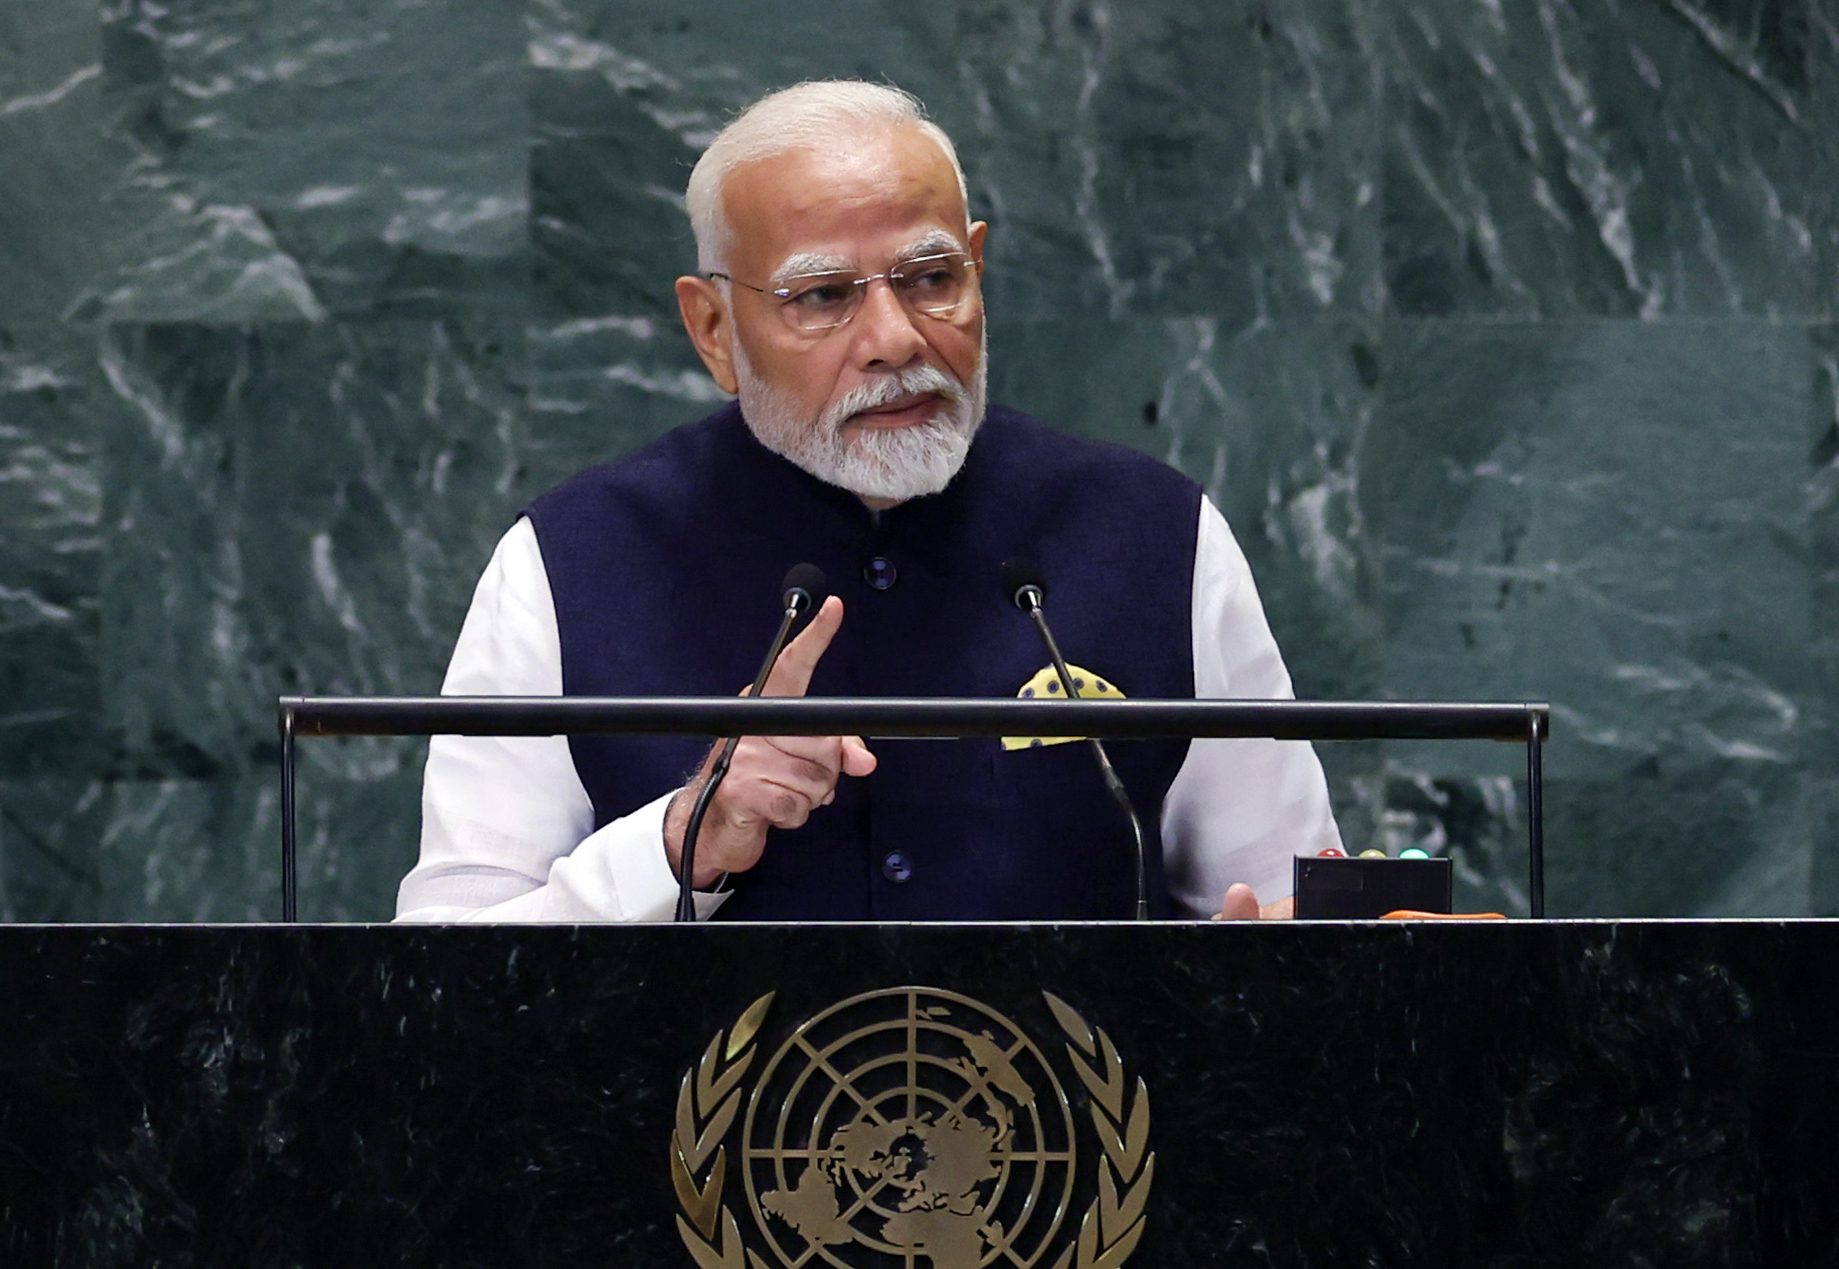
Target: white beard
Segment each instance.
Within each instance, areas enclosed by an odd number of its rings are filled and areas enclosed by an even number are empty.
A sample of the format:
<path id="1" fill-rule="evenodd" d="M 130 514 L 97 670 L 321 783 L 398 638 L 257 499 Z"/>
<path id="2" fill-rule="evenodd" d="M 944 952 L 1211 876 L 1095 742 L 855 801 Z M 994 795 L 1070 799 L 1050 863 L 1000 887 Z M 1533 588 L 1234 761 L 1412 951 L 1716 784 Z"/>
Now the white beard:
<path id="1" fill-rule="evenodd" d="M 961 468 L 983 417 L 987 398 L 987 331 L 984 349 L 969 389 L 943 369 L 925 365 L 863 385 L 829 406 L 816 422 L 799 415 L 796 407 L 754 373 L 737 338 L 732 347 L 742 413 L 754 436 L 766 447 L 813 476 L 857 495 L 896 503 L 942 491 Z M 938 412 L 927 422 L 896 429 L 860 428 L 848 439 L 841 429 L 858 412 L 886 405 L 913 393 L 938 393 L 942 400 Z"/>

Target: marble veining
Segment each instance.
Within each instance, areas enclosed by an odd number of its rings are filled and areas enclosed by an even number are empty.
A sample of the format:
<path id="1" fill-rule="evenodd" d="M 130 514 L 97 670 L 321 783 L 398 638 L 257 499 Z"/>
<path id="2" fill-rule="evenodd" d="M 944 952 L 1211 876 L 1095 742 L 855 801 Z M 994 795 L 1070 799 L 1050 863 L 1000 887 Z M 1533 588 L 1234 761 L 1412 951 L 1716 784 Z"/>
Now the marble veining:
<path id="1" fill-rule="evenodd" d="M 680 192 L 696 153 L 729 114 L 769 87 L 821 74 L 886 78 L 919 92 L 959 142 L 975 214 L 991 222 L 987 288 L 995 395 L 1076 431 L 1145 449 L 1202 481 L 1234 523 L 1303 696 L 1537 696 L 1555 706 L 1548 803 L 1553 912 L 1757 914 L 1839 911 L 1835 754 L 1839 421 L 1839 27 L 1824 0 L 1439 0 L 1381 7 L 1344 0 L 819 5 L 696 0 L 655 10 L 603 0 L 305 0 L 288 6 L 36 0 L 0 11 L 0 515 L 0 918 L 227 919 L 276 914 L 273 697 L 284 691 L 433 692 L 479 568 L 518 506 L 571 471 L 642 444 L 720 400 L 679 331 L 669 281 L 694 263 Z M 1524 908 L 1524 768 L 1508 747 L 1365 745 L 1324 749 L 1338 811 L 1352 840 L 1446 850 L 1474 907 Z M 302 787 L 304 911 L 325 919 L 384 918 L 416 841 L 415 744 L 309 744 Z"/>

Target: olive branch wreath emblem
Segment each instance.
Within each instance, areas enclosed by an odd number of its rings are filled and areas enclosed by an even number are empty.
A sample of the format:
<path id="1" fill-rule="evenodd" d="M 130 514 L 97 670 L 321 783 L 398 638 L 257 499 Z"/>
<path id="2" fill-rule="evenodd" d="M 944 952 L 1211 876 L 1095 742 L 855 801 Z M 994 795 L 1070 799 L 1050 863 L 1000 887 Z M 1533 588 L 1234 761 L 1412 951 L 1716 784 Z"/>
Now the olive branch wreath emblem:
<path id="1" fill-rule="evenodd" d="M 767 993 L 748 1006 L 732 1026 L 713 1035 L 695 1067 L 685 1073 L 680 1085 L 670 1146 L 670 1172 L 681 1209 L 677 1218 L 678 1233 L 700 1269 L 771 1269 L 758 1253 L 744 1246 L 736 1217 L 723 1200 L 728 1171 L 725 1139 L 744 1100 L 742 1082 L 756 1057 L 759 1031 L 776 993 Z M 1146 1206 L 1154 1178 L 1155 1156 L 1148 1148 L 1150 1109 L 1147 1087 L 1139 1077 L 1132 1091 L 1120 1054 L 1104 1030 L 1090 1026 L 1076 1010 L 1051 993 L 1042 994 L 1066 1037 L 1069 1061 L 1090 1096 L 1089 1112 L 1104 1155 L 1098 1170 L 1099 1192 L 1083 1216 L 1075 1242 L 1064 1250 L 1052 1269 L 1119 1269 L 1134 1252 L 1144 1232 Z"/>
<path id="2" fill-rule="evenodd" d="M 1127 1077 L 1115 1046 L 1103 1029 L 1091 1028 L 1075 1010 L 1050 992 L 1042 994 L 1067 1037 L 1070 1062 L 1091 1096 L 1090 1113 L 1106 1159 L 1099 1170 L 1099 1195 L 1082 1220 L 1076 1245 L 1067 1249 L 1054 1269 L 1116 1269 L 1135 1249 L 1145 1228 L 1144 1212 L 1154 1176 L 1154 1153 L 1148 1151 L 1150 1112 L 1147 1087 L 1139 1077 L 1126 1114 Z M 1092 1063 L 1103 1067 L 1102 1077 Z"/>
<path id="3" fill-rule="evenodd" d="M 686 1072 L 680 1085 L 670 1149 L 671 1175 L 682 1210 L 676 1221 L 680 1235 L 701 1269 L 748 1269 L 749 1259 L 756 1269 L 765 1269 L 759 1257 L 744 1250 L 736 1217 L 721 1201 L 727 1173 L 727 1148 L 722 1144 L 744 1099 L 741 1081 L 755 1057 L 757 1033 L 775 993 L 767 993 L 751 1004 L 727 1031 L 715 1034 L 695 1068 Z"/>

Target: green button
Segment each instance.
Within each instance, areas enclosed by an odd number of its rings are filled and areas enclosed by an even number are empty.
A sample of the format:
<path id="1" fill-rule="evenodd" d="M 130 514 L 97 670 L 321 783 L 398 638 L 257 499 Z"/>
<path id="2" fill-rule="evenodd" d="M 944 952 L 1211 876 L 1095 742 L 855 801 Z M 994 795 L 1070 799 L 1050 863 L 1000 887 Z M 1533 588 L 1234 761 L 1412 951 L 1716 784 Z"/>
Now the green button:
<path id="1" fill-rule="evenodd" d="M 1421 860 L 1430 858 L 1428 852 L 1420 848 L 1414 847 L 1408 847 L 1399 852 L 1399 859 L 1416 859 Z"/>

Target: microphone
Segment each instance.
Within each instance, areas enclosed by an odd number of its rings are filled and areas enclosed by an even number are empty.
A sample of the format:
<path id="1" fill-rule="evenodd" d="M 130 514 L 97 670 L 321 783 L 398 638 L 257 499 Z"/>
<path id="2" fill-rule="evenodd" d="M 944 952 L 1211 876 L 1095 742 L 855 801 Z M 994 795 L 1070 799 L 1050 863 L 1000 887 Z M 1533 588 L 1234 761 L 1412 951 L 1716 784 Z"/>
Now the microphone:
<path id="1" fill-rule="evenodd" d="M 1043 607 L 1046 588 L 1044 575 L 1037 562 L 1024 557 L 1012 557 L 1000 565 L 1000 579 L 1006 599 L 1032 619 L 1046 646 L 1067 700 L 1077 699 L 1077 691 L 1069 668 L 1047 623 Z M 1125 788 L 1099 738 L 1091 737 L 1086 740 L 1093 754 L 1108 792 L 1127 817 L 1134 841 L 1136 872 L 1136 894 L 1135 919 L 1149 920 L 1146 849 L 1141 822 Z"/>
<path id="2" fill-rule="evenodd" d="M 758 697 L 789 636 L 791 628 L 801 615 L 820 607 L 828 594 L 826 578 L 822 570 L 814 564 L 802 561 L 788 570 L 782 582 L 782 618 L 776 634 L 747 695 Z M 701 827 L 714 793 L 727 773 L 740 736 L 730 736 L 724 740 L 708 778 L 699 791 L 686 827 L 680 855 L 680 885 L 676 921 L 692 923 L 695 919 L 693 876 L 695 851 Z"/>
<path id="3" fill-rule="evenodd" d="M 1005 593 L 1016 606 L 1026 613 L 1031 612 L 1043 602 L 1045 591 L 1045 579 L 1037 563 L 1031 559 L 1016 557 L 1004 561 L 1000 567 L 1001 582 Z"/>
<path id="4" fill-rule="evenodd" d="M 795 565 L 787 572 L 782 582 L 782 605 L 788 608 L 798 605 L 800 610 L 816 610 L 828 595 L 826 578 L 821 568 L 806 561 Z"/>

